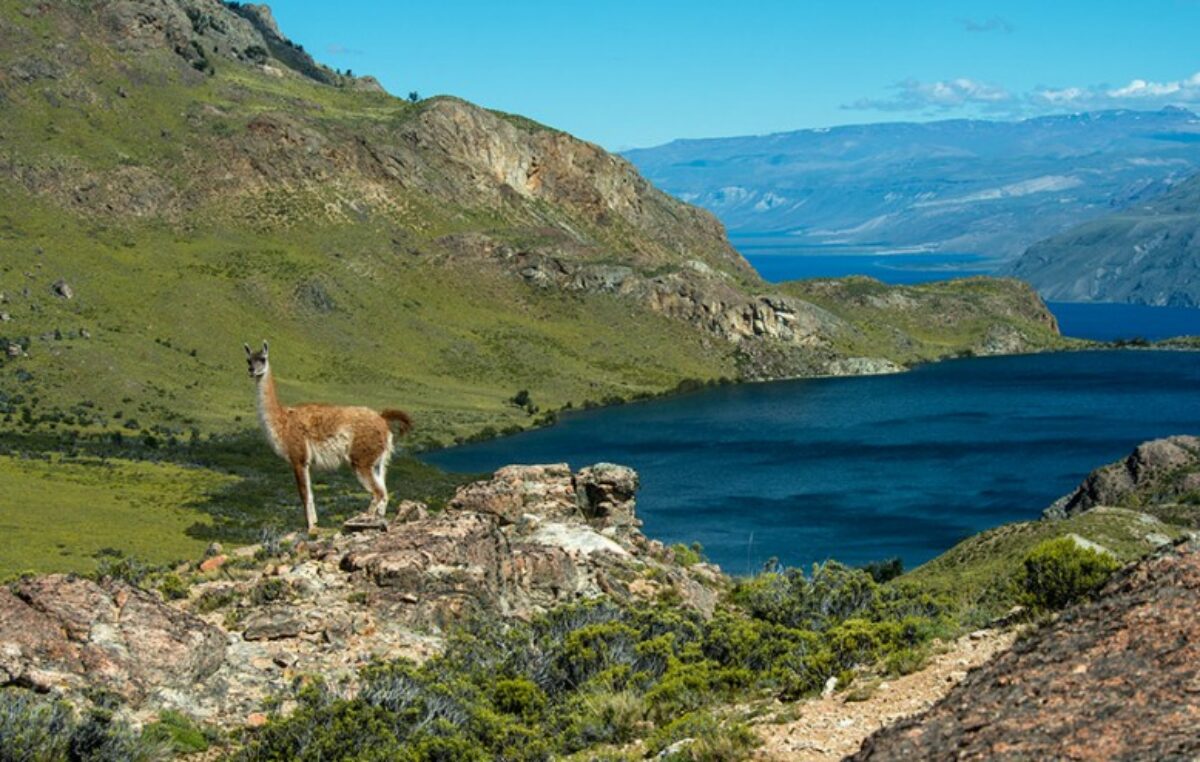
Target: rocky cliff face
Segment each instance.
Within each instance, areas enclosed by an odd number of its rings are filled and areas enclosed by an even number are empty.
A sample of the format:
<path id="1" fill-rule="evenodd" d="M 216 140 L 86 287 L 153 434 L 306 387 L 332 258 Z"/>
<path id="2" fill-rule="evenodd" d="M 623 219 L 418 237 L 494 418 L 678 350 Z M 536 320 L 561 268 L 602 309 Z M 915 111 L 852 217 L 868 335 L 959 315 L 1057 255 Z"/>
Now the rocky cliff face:
<path id="1" fill-rule="evenodd" d="M 439 650 L 444 628 L 479 615 L 526 618 L 561 603 L 601 596 L 648 600 L 669 594 L 682 605 L 710 615 L 725 581 L 719 570 L 706 564 L 678 565 L 670 549 L 641 535 L 635 510 L 636 472 L 621 466 L 601 463 L 574 473 L 563 464 L 505 467 L 488 480 L 462 487 L 445 513 L 431 516 L 422 504 L 404 503 L 394 521 L 320 542 L 303 542 L 265 561 L 254 561 L 255 547 L 240 549 L 236 557 L 214 556 L 199 566 L 209 577 L 192 587 L 186 600 L 169 604 L 154 594 L 111 579 L 96 581 L 63 575 L 25 579 L 0 592 L 0 685 L 20 686 L 84 701 L 98 688 L 118 693 L 138 719 L 170 707 L 225 725 L 240 725 L 271 695 L 282 693 L 293 677 L 313 672 L 352 687 L 358 668 L 375 658 L 424 657 Z"/>
<path id="2" fill-rule="evenodd" d="M 1183 545 L 1136 565 L 1110 582 L 1097 601 L 1070 609 L 1053 624 L 1016 643 L 1011 650 L 971 673 L 945 698 L 928 711 L 875 733 L 851 760 L 962 759 L 1194 759 L 1200 752 L 1200 737 L 1195 733 L 1196 696 L 1200 691 L 1200 633 L 1194 613 L 1200 602 L 1200 551 L 1193 545 Z"/>

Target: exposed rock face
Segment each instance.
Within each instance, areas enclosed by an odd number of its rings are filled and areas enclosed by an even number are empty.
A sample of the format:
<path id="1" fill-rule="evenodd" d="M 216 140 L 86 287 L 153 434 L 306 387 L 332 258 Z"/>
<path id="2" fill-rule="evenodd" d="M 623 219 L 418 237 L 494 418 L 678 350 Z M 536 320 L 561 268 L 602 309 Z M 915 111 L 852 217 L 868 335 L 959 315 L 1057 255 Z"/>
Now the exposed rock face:
<path id="1" fill-rule="evenodd" d="M 282 693 L 294 676 L 311 671 L 353 687 L 358 668 L 374 658 L 425 657 L 438 649 L 444 628 L 478 614 L 527 618 L 561 603 L 602 595 L 623 599 L 651 599 L 671 589 L 688 606 L 710 615 L 725 578 L 705 563 L 680 568 L 669 550 L 641 535 L 634 510 L 638 475 L 626 467 L 602 463 L 574 474 L 563 464 L 505 467 L 488 480 L 463 487 L 446 512 L 429 517 L 423 506 L 408 504 L 385 531 L 360 531 L 302 547 L 286 564 L 270 564 L 256 572 L 195 585 L 187 602 L 169 606 L 153 594 L 119 583 L 55 576 L 23 581 L 10 590 L 0 589 L 0 685 L 22 685 L 82 699 L 87 688 L 105 687 L 127 698 L 136 720 L 166 706 L 227 725 L 243 724 L 269 694 Z M 215 598 L 228 604 L 200 605 Z"/>
<path id="2" fill-rule="evenodd" d="M 1069 609 L 1055 623 L 1022 640 L 1009 651 L 973 673 L 928 712 L 875 733 L 852 760 L 963 759 L 1192 759 L 1200 754 L 1200 734 L 1195 733 L 1200 691 L 1200 621 L 1194 615 L 1200 603 L 1200 550 L 1185 545 L 1140 563 L 1110 582 L 1098 601 Z"/>
<path id="3" fill-rule="evenodd" d="M 105 0 L 97 4 L 100 17 L 120 48 L 139 50 L 168 47 L 198 71 L 206 71 L 215 65 L 210 56 L 218 61 L 225 59 L 262 64 L 272 60 L 301 75 L 328 84 L 351 84 L 355 78 L 340 74 L 314 61 L 311 56 L 283 36 L 275 22 L 269 7 L 261 4 L 242 3 L 236 8 L 211 0 Z M 379 87 L 374 80 L 365 87 Z"/>
<path id="4" fill-rule="evenodd" d="M 119 582 L 98 583 L 63 574 L 19 581 L 10 589 L 0 589 L 0 683 L 26 686 L 41 691 L 73 692 L 87 686 L 111 690 L 135 706 L 166 693 L 184 690 L 216 673 L 225 656 L 225 636 L 220 630 L 183 611 L 166 606 L 154 595 Z"/>
<path id="5" fill-rule="evenodd" d="M 1100 506 L 1134 507 L 1175 503 L 1186 497 L 1200 494 L 1200 438 L 1192 436 L 1175 436 L 1142 443 L 1126 458 L 1093 471 L 1075 491 L 1057 501 L 1043 513 L 1048 518 L 1062 518 Z"/>

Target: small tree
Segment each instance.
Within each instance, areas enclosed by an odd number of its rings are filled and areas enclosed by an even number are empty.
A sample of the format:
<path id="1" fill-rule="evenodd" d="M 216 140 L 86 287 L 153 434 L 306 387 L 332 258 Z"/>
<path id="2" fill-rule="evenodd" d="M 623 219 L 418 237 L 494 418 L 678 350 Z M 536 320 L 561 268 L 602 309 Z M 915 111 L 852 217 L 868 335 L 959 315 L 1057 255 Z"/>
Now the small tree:
<path id="1" fill-rule="evenodd" d="M 408 96 L 408 100 L 413 103 L 419 102 L 420 97 L 418 92 L 414 90 L 409 92 Z"/>

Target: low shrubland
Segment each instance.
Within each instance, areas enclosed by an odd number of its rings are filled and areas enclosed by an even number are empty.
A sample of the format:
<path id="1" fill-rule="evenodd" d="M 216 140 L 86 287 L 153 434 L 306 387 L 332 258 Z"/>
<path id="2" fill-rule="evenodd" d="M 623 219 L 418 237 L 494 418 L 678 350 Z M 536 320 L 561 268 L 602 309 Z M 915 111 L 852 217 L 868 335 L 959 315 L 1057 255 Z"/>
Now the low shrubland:
<path id="1" fill-rule="evenodd" d="M 735 759 L 753 747 L 753 735 L 722 708 L 755 697 L 795 698 L 819 692 L 827 680 L 919 648 L 951 626 L 936 601 L 911 588 L 879 586 L 867 572 L 829 562 L 806 575 L 794 570 L 767 573 L 739 584 L 711 620 L 689 610 L 664 606 L 623 606 L 605 599 L 564 606 L 528 623 L 476 621 L 453 635 L 444 653 L 420 665 L 405 661 L 374 664 L 361 673 L 363 688 L 350 699 L 319 679 L 307 682 L 295 697 L 299 708 L 248 737 L 238 760 L 326 759 L 351 750 L 356 759 L 475 759 L 540 760 L 590 750 L 656 752 L 684 739 L 693 739 L 677 753 L 684 759 Z"/>

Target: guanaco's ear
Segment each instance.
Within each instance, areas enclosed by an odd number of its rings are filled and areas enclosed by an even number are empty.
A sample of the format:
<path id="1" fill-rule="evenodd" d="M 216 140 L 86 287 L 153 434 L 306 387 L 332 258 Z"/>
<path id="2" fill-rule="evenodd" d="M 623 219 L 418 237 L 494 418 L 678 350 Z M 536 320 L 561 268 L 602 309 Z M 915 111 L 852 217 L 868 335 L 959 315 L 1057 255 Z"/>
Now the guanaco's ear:
<path id="1" fill-rule="evenodd" d="M 262 353 L 264 357 L 268 355 L 268 343 L 264 338 L 263 343 L 263 348 Z"/>
<path id="2" fill-rule="evenodd" d="M 252 350 L 249 344 L 248 343 L 244 343 L 244 348 L 246 353 L 248 357 L 252 355 Z"/>

